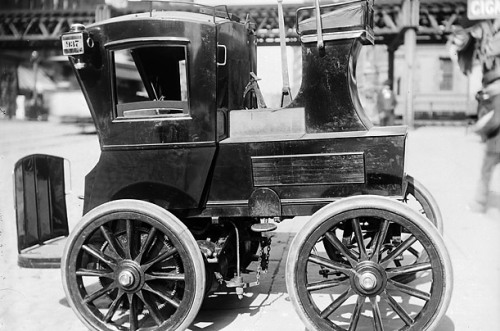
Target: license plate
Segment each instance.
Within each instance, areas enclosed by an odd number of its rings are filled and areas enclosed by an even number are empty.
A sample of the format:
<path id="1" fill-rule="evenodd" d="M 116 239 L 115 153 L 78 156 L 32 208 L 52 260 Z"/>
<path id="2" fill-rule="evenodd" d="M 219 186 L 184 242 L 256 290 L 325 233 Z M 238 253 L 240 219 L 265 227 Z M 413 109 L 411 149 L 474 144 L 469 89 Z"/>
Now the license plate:
<path id="1" fill-rule="evenodd" d="M 83 54 L 84 52 L 84 48 L 83 33 L 75 33 L 73 34 L 67 34 L 62 36 L 62 44 L 63 54 L 66 55 L 76 55 Z"/>

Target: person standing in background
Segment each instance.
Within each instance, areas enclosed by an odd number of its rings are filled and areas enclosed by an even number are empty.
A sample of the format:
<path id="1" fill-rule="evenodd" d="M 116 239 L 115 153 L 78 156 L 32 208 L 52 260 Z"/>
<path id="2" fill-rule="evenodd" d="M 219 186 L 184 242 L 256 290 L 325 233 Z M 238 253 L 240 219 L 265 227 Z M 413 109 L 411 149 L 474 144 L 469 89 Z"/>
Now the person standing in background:
<path id="1" fill-rule="evenodd" d="M 500 19 L 489 19 L 477 23 L 453 34 L 449 41 L 450 54 L 455 58 L 462 72 L 469 75 L 475 62 L 479 62 L 482 68 L 482 89 L 478 94 L 479 110 L 478 115 L 479 119 L 472 130 L 480 136 L 485 145 L 479 181 L 473 202 L 467 206 L 470 211 L 485 213 L 488 208 L 490 184 L 496 164 L 500 164 L 500 32 Z"/>
<path id="2" fill-rule="evenodd" d="M 489 198 L 489 190 L 491 181 L 495 168 L 500 162 L 500 80 L 496 80 L 483 89 L 482 96 L 479 103 L 485 111 L 473 128 L 474 132 L 480 135 L 481 139 L 485 144 L 485 149 L 483 157 L 479 181 L 474 200 L 468 207 L 471 211 L 483 213 L 487 211 Z"/>
<path id="3" fill-rule="evenodd" d="M 378 112 L 379 118 L 379 122 L 380 126 L 390 126 L 394 125 L 395 119 L 395 109 L 397 102 L 394 94 L 390 86 L 390 81 L 385 81 L 382 87 L 377 96 L 377 100 L 376 107 Z"/>

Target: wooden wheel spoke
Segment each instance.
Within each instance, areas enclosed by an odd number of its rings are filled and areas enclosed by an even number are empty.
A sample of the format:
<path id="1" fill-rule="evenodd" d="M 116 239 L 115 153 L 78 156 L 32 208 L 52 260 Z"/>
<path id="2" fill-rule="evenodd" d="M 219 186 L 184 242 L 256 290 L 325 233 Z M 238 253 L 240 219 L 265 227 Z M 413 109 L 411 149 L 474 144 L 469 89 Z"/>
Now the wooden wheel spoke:
<path id="1" fill-rule="evenodd" d="M 107 256 L 89 245 L 83 245 L 82 248 L 84 250 L 91 255 L 95 257 L 109 266 L 114 269 L 116 267 L 116 263 L 111 257 Z"/>
<path id="2" fill-rule="evenodd" d="M 372 297 L 370 297 L 370 301 L 372 306 L 373 318 L 373 320 L 375 331 L 384 331 L 383 323 L 381 314 L 379 306 L 377 302 L 376 296 Z"/>
<path id="3" fill-rule="evenodd" d="M 371 257 L 370 260 L 374 262 L 378 262 L 381 253 L 381 249 L 386 238 L 390 223 L 388 220 L 384 220 L 381 224 L 379 230 L 377 234 L 376 240 L 373 247 L 373 252 Z"/>
<path id="4" fill-rule="evenodd" d="M 388 283 L 388 289 L 391 290 L 397 290 L 404 293 L 417 298 L 421 299 L 425 301 L 429 301 L 431 299 L 431 295 L 429 293 L 425 292 L 404 284 L 399 283 L 389 278 Z"/>
<path id="5" fill-rule="evenodd" d="M 86 276 L 87 277 L 103 277 L 113 279 L 114 275 L 112 271 L 99 269 L 89 269 L 81 268 L 76 271 L 76 275 L 82 277 Z"/>
<path id="6" fill-rule="evenodd" d="M 388 303 L 393 310 L 405 323 L 407 326 L 411 326 L 414 322 L 413 318 L 409 315 L 401 305 L 390 295 L 386 293 L 385 292 L 382 296 Z"/>
<path id="7" fill-rule="evenodd" d="M 380 261 L 380 265 L 384 268 L 386 268 L 392 260 L 403 253 L 405 251 L 418 240 L 412 235 L 398 246 L 383 259 Z"/>
<path id="8" fill-rule="evenodd" d="M 349 289 L 348 289 L 344 292 L 326 308 L 320 314 L 321 318 L 327 318 L 336 310 L 352 295 L 353 291 L 350 287 Z"/>
<path id="9" fill-rule="evenodd" d="M 309 291 L 315 291 L 323 289 L 337 287 L 337 286 L 344 285 L 348 283 L 347 277 L 343 277 L 342 280 L 333 279 L 329 280 L 320 281 L 308 284 L 306 288 Z"/>
<path id="10" fill-rule="evenodd" d="M 308 257 L 308 261 L 319 265 L 324 267 L 329 268 L 347 275 L 349 275 L 352 273 L 352 269 L 347 266 L 347 265 L 340 263 L 332 261 L 323 257 L 312 254 Z"/>
<path id="11" fill-rule="evenodd" d="M 359 219 L 355 218 L 352 219 L 352 224 L 354 231 L 356 239 L 357 240 L 360 253 L 359 260 L 363 261 L 368 259 L 366 248 L 364 242 L 364 238 L 362 232 L 362 230 L 360 224 Z"/>
<path id="12" fill-rule="evenodd" d="M 159 310 L 155 303 L 148 299 L 147 295 L 141 291 L 137 292 L 138 297 L 142 300 L 148 311 L 155 321 L 157 325 L 161 325 L 163 321 Z"/>
<path id="13" fill-rule="evenodd" d="M 124 294 L 123 290 L 119 289 L 116 297 L 108 309 L 108 311 L 104 318 L 104 320 L 106 323 L 110 322 L 115 313 L 119 306 L 123 298 Z"/>
<path id="14" fill-rule="evenodd" d="M 167 294 L 165 294 L 161 292 L 150 287 L 149 285 L 145 284 L 144 289 L 145 290 L 154 294 L 164 300 L 177 309 L 180 305 L 180 300 Z"/>
<path id="15" fill-rule="evenodd" d="M 125 256 L 123 248 L 120 243 L 116 240 L 115 236 L 103 225 L 101 225 L 100 228 L 101 232 L 105 238 L 108 243 L 111 250 L 117 257 L 121 257 L 122 258 Z"/>
<path id="16" fill-rule="evenodd" d="M 390 278 L 400 275 L 410 274 L 431 269 L 432 269 L 431 263 L 427 262 L 428 263 L 417 263 L 409 265 L 396 268 L 387 269 L 386 272 L 387 272 L 387 276 Z"/>
<path id="17" fill-rule="evenodd" d="M 346 257 L 351 265 L 351 266 L 355 266 L 358 262 L 357 258 L 335 235 L 330 232 L 325 232 L 325 236 L 330 243 L 341 253 Z"/>
<path id="18" fill-rule="evenodd" d="M 138 318 L 137 303 L 137 299 L 134 300 L 135 296 L 131 293 L 127 294 L 127 295 L 130 308 L 129 317 L 130 331 L 136 331 L 138 328 Z"/>
<path id="19" fill-rule="evenodd" d="M 362 296 L 358 296 L 358 297 L 353 313 L 351 318 L 349 327 L 349 331 L 355 331 L 357 328 L 358 323 L 364 303 L 366 299 L 366 297 Z"/>
<path id="20" fill-rule="evenodd" d="M 172 257 L 177 254 L 179 254 L 176 248 L 175 247 L 167 250 L 157 256 L 152 260 L 143 265 L 142 268 L 144 272 L 146 271 L 152 266 L 157 263 L 168 259 Z"/>
<path id="21" fill-rule="evenodd" d="M 126 229 L 127 245 L 125 249 L 125 254 L 127 259 L 132 259 L 133 249 L 134 245 L 135 245 L 133 221 L 131 219 L 127 219 L 126 222 Z"/>
<path id="22" fill-rule="evenodd" d="M 110 283 L 110 284 L 91 294 L 84 297 L 83 302 L 87 304 L 108 293 L 115 289 L 116 287 L 114 283 Z"/>
<path id="23" fill-rule="evenodd" d="M 376 240 L 377 234 L 374 235 L 370 237 L 370 241 L 366 244 L 366 247 L 367 249 L 373 247 L 374 244 Z"/>
<path id="24" fill-rule="evenodd" d="M 410 247 L 409 246 L 408 251 L 417 258 L 421 257 L 420 256 L 420 252 L 418 252 L 418 250 L 412 247 Z"/>
<path id="25" fill-rule="evenodd" d="M 156 272 L 152 272 L 149 274 L 145 274 L 145 279 L 146 281 L 158 279 L 170 281 L 185 281 L 185 274 L 183 273 L 172 273 Z"/>
<path id="26" fill-rule="evenodd" d="M 145 241 L 140 249 L 139 253 L 135 259 L 136 262 L 141 263 L 143 258 L 143 255 L 147 253 L 153 243 L 156 236 L 157 228 L 152 226 Z"/>

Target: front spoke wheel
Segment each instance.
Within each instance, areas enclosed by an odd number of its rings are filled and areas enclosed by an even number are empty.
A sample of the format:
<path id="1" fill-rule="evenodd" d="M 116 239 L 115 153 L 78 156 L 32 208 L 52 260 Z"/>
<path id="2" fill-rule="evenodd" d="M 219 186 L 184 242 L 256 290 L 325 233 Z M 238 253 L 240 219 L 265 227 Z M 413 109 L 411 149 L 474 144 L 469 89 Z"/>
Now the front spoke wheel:
<path id="1" fill-rule="evenodd" d="M 96 208 L 85 216 L 69 237 L 63 258 L 63 276 L 64 286 L 68 300 L 79 318 L 92 329 L 101 330 L 139 330 L 143 329 L 166 330 L 184 329 L 191 323 L 200 307 L 205 293 L 205 272 L 203 259 L 195 240 L 185 226 L 171 214 L 159 207 L 145 202 L 133 200 L 123 200 L 109 203 Z"/>

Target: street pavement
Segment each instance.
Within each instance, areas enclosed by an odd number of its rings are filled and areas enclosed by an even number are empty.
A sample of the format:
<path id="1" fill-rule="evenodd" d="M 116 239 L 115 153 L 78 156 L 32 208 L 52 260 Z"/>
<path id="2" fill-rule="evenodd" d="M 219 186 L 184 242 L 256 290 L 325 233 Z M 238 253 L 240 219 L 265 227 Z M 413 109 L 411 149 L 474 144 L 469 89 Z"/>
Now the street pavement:
<path id="1" fill-rule="evenodd" d="M 432 193 L 440 206 L 444 221 L 444 238 L 452 260 L 455 284 L 452 300 L 446 315 L 437 329 L 441 331 L 487 331 L 500 329 L 500 189 L 500 168 L 495 171 L 489 208 L 486 214 L 477 214 L 467 210 L 466 205 L 472 199 L 479 174 L 482 155 L 482 145 L 478 137 L 468 131 L 466 127 L 423 127 L 409 131 L 406 164 L 407 172 L 427 187 Z M 22 330 L 81 331 L 86 329 L 69 307 L 65 297 L 58 269 L 25 269 L 17 266 L 17 240 L 13 205 L 12 172 L 14 164 L 19 158 L 32 153 L 45 153 L 64 157 L 70 161 L 72 184 L 67 199 L 70 227 L 74 226 L 81 214 L 82 202 L 78 196 L 83 194 L 83 179 L 100 157 L 98 139 L 95 134 L 82 133 L 81 128 L 48 122 L 27 122 L 0 120 L 0 330 L 18 331 Z M 205 299 L 203 307 L 190 329 L 207 331 L 222 330 L 240 331 L 249 330 L 305 330 L 288 297 L 285 282 L 285 267 L 288 248 L 295 234 L 309 218 L 302 217 L 280 223 L 274 236 L 269 270 L 259 287 L 249 289 L 241 301 L 233 294 L 215 295 Z"/>

